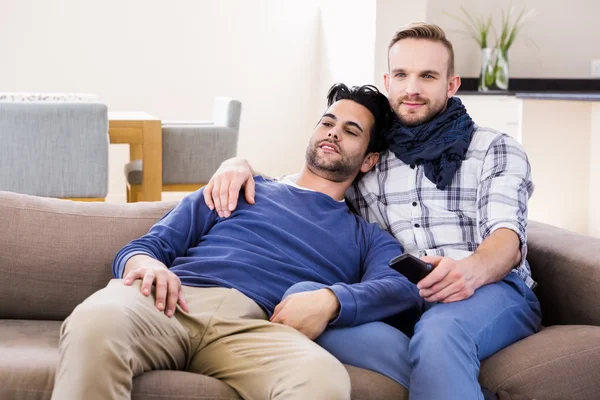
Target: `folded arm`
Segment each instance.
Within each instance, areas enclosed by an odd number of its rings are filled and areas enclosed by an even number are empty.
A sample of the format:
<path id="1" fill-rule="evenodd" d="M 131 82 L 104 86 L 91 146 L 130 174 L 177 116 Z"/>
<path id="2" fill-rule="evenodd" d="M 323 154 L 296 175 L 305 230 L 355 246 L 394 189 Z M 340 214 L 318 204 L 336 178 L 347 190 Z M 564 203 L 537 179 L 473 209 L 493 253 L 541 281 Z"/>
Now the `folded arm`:
<path id="1" fill-rule="evenodd" d="M 328 288 L 336 294 L 340 304 L 339 316 L 330 324 L 334 326 L 351 326 L 379 320 L 395 315 L 405 313 L 412 315 L 420 312 L 423 302 L 419 296 L 416 286 L 408 280 L 405 276 L 390 268 L 388 264 L 391 259 L 402 253 L 402 248 L 394 237 L 372 223 L 367 253 L 363 263 L 363 272 L 361 282 L 353 284 L 337 283 Z"/>
<path id="2" fill-rule="evenodd" d="M 295 328 L 311 339 L 315 339 L 329 326 L 351 326 L 384 319 L 391 316 L 402 315 L 414 322 L 415 315 L 420 315 L 422 302 L 415 285 L 409 282 L 405 277 L 388 266 L 389 260 L 401 253 L 402 249 L 396 239 L 373 224 L 369 226 L 369 231 L 365 238 L 365 251 L 362 261 L 361 281 L 356 283 L 336 283 L 317 290 L 292 294 L 286 297 L 275 309 L 271 318 L 272 322 L 281 323 Z"/>

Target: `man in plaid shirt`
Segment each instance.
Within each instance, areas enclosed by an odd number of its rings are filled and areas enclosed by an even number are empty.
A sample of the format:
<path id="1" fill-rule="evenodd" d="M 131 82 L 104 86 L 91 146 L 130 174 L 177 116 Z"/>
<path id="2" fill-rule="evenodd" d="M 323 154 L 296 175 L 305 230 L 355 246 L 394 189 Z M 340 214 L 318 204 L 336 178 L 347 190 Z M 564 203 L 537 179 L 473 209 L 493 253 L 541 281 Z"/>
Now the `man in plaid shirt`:
<path id="1" fill-rule="evenodd" d="M 494 130 L 476 126 L 455 94 L 460 86 L 460 77 L 454 73 L 454 51 L 442 29 L 432 24 L 418 23 L 404 28 L 396 33 L 389 46 L 389 72 L 384 75 L 389 101 L 399 119 L 387 136 L 390 150 L 383 154 L 375 169 L 363 176 L 347 193 L 347 198 L 366 221 L 377 223 L 394 235 L 408 252 L 435 266 L 434 270 L 417 284 L 420 294 L 428 303 L 411 339 L 382 321 L 344 329 L 328 329 L 316 341 L 345 363 L 377 371 L 410 388 L 410 399 L 473 399 L 498 398 L 478 385 L 480 361 L 509 345 L 538 331 L 541 320 L 540 305 L 532 290 L 535 285 L 526 258 L 527 202 L 533 190 L 528 159 L 522 147 L 512 138 Z M 208 205 L 227 218 L 236 205 L 239 191 L 244 185 L 247 202 L 254 202 L 252 170 L 245 160 L 233 160 L 225 163 L 212 179 L 204 193 Z M 313 290 L 318 287 L 309 282 L 292 288 L 289 292 Z"/>

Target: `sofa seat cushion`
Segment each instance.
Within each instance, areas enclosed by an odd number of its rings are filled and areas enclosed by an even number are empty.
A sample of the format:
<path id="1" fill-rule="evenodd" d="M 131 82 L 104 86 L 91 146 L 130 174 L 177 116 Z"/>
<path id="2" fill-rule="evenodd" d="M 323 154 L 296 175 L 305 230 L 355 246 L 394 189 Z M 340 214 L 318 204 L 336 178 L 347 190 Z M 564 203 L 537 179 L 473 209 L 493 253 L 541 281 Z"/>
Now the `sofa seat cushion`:
<path id="1" fill-rule="evenodd" d="M 505 390 L 511 393 L 528 395 L 537 399 L 552 400 L 597 400 L 600 392 L 600 327 L 584 325 L 564 325 L 545 328 L 540 332 L 516 343 L 504 349 L 482 362 L 479 381 L 485 387 L 494 391 Z"/>
<path id="2" fill-rule="evenodd" d="M 0 318 L 0 399 L 29 400 L 50 399 L 54 382 L 55 369 L 58 359 L 58 348 L 60 321 L 10 320 Z M 202 375 L 179 371 L 150 371 L 134 379 L 132 400 L 183 400 L 187 399 L 208 400 L 239 400 L 240 398 L 232 388 L 217 379 Z M 352 383 L 352 398 L 361 400 L 376 399 L 404 400 L 408 398 L 407 391 L 395 382 L 379 374 L 363 369 L 347 366 Z"/>

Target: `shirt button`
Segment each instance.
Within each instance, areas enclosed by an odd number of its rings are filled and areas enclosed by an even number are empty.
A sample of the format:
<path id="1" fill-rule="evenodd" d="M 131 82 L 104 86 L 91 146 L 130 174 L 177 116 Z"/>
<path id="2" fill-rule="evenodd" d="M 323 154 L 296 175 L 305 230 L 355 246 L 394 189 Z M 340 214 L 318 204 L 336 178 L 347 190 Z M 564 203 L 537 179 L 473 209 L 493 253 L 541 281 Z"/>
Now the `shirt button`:
<path id="1" fill-rule="evenodd" d="M 412 206 L 416 207 L 418 203 L 415 201 L 413 203 L 412 201 Z"/>
<path id="2" fill-rule="evenodd" d="M 414 225 L 415 228 L 419 228 L 421 226 L 417 223 L 415 224 Z"/>
<path id="3" fill-rule="evenodd" d="M 428 255 L 426 251 L 424 251 L 424 256 L 427 256 Z"/>
<path id="4" fill-rule="evenodd" d="M 410 167 L 411 169 L 415 169 L 416 166 L 413 164 L 411 164 Z"/>

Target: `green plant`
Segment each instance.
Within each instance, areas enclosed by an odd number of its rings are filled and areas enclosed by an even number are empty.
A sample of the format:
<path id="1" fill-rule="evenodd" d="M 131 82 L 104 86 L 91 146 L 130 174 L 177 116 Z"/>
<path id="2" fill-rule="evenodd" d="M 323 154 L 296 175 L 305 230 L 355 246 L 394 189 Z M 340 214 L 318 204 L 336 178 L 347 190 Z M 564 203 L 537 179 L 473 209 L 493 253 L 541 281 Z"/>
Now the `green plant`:
<path id="1" fill-rule="evenodd" d="M 466 29 L 466 31 L 461 31 L 474 39 L 481 49 L 486 49 L 495 48 L 496 55 L 488 50 L 483 50 L 484 58 L 480 78 L 479 90 L 498 89 L 506 90 L 508 87 L 508 51 L 514 42 L 517 36 L 527 21 L 533 17 L 535 13 L 533 9 L 528 11 L 524 8 L 517 14 L 515 8 L 510 6 L 508 12 L 501 10 L 501 30 L 499 35 L 492 22 L 492 16 L 485 17 L 481 15 L 474 16 L 461 6 L 462 17 L 446 12 L 443 13 L 460 22 Z M 490 47 L 489 38 L 490 30 L 494 33 L 495 41 L 494 45 Z"/>
<path id="2" fill-rule="evenodd" d="M 514 13 L 514 8 L 510 6 L 508 14 L 502 9 L 501 16 L 501 23 L 502 29 L 499 38 L 495 31 L 494 33 L 497 38 L 497 42 L 496 46 L 501 50 L 507 59 L 509 49 L 513 43 L 518 33 L 526 22 L 535 15 L 535 10 L 533 9 L 526 12 L 525 8 L 522 9 L 517 16 L 514 22 L 511 25 L 511 17 Z"/>
<path id="3" fill-rule="evenodd" d="M 513 21 L 513 17 L 516 12 L 515 8 L 511 6 L 507 12 L 501 9 L 501 31 L 499 36 L 492 22 L 492 16 L 485 17 L 481 15 L 473 16 L 462 5 L 460 9 L 464 17 L 445 12 L 443 13 L 458 21 L 465 26 L 467 34 L 474 39 L 481 48 L 495 47 L 500 49 L 506 56 L 517 35 L 521 30 L 526 22 L 536 14 L 534 9 L 528 11 L 524 8 L 521 10 Z M 494 46 L 489 46 L 488 39 L 490 28 L 493 32 L 496 40 Z"/>

